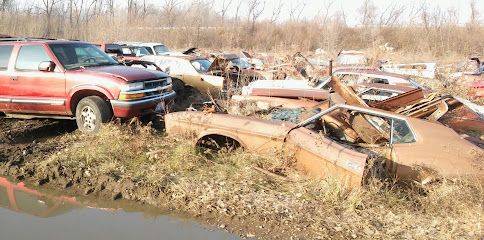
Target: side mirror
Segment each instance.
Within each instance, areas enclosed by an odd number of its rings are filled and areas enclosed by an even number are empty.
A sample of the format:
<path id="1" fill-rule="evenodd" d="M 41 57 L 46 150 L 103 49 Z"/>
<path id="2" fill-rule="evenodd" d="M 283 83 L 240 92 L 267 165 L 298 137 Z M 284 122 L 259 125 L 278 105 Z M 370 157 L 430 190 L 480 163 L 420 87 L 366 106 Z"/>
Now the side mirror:
<path id="1" fill-rule="evenodd" d="M 53 72 L 56 66 L 56 64 L 54 62 L 50 61 L 44 61 L 40 63 L 38 67 L 38 70 L 44 72 Z"/>

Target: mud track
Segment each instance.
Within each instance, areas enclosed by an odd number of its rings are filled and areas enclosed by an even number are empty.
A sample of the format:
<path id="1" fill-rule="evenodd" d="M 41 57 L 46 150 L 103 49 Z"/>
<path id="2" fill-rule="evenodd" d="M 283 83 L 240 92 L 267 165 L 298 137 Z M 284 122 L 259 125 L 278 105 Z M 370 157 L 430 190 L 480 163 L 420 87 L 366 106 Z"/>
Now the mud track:
<path id="1" fill-rule="evenodd" d="M 25 120 L 0 118 L 0 162 L 14 162 L 19 163 L 36 156 L 40 156 L 48 152 L 55 150 L 58 146 L 44 144 L 47 139 L 54 138 L 76 130 L 76 125 L 74 121 L 58 120 Z M 63 145 L 60 142 L 59 145 Z"/>

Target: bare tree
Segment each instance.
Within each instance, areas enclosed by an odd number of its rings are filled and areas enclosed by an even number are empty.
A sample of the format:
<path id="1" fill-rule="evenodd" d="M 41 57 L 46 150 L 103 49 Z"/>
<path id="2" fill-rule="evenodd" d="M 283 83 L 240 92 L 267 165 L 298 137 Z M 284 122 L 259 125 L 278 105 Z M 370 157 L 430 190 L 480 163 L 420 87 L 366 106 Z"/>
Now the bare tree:
<path id="1" fill-rule="evenodd" d="M 252 36 L 255 32 L 255 28 L 257 20 L 261 15 L 263 12 L 265 8 L 265 1 L 254 0 L 250 0 L 247 2 L 248 12 L 248 16 L 247 14 L 248 20 L 248 21 L 250 24 L 250 33 Z"/>
<path id="2" fill-rule="evenodd" d="M 106 0 L 107 10 L 111 16 L 112 17 L 114 17 L 115 12 L 114 11 L 115 6 L 114 5 L 114 0 Z"/>
<path id="3" fill-rule="evenodd" d="M 57 4 L 58 4 L 63 0 L 42 0 L 42 9 L 46 17 L 46 28 L 44 33 L 44 37 L 48 37 L 51 35 L 52 25 L 52 20 L 55 8 L 56 8 Z"/>
<path id="4" fill-rule="evenodd" d="M 477 8 L 476 4 L 476 0 L 471 0 L 469 4 L 469 5 L 471 12 L 469 22 L 472 25 L 477 25 L 479 24 L 479 20 L 480 14 L 478 9 Z"/>
<path id="5" fill-rule="evenodd" d="M 0 12 L 4 12 L 10 8 L 14 3 L 14 1 L 12 0 L 0 0 Z"/>
<path id="6" fill-rule="evenodd" d="M 177 0 L 163 0 L 162 13 L 163 17 L 165 17 L 167 21 L 169 27 L 174 27 L 175 24 L 178 16 L 178 12 L 181 2 Z"/>
<path id="7" fill-rule="evenodd" d="M 222 2 L 221 11 L 220 9 L 219 13 L 221 17 L 221 20 L 223 26 L 225 22 L 225 19 L 227 12 L 231 5 L 233 1 L 234 0 L 223 0 Z"/>
<path id="8" fill-rule="evenodd" d="M 370 25 L 374 24 L 374 22 L 376 15 L 377 8 L 372 1 L 373 0 L 364 0 L 362 5 L 358 8 L 358 11 L 361 15 L 361 19 L 360 21 L 361 25 Z"/>
<path id="9" fill-rule="evenodd" d="M 322 8 L 318 10 L 317 16 L 319 16 L 323 19 L 322 20 L 321 22 L 323 26 L 326 25 L 327 22 L 329 18 L 330 11 L 334 3 L 334 0 L 324 0 L 323 2 L 323 6 Z"/>
<path id="10" fill-rule="evenodd" d="M 407 5 L 403 4 L 394 3 L 386 7 L 380 14 L 379 18 L 378 25 L 383 26 L 390 26 L 394 25 L 398 22 L 405 11 L 406 10 L 406 6 Z"/>
<path id="11" fill-rule="evenodd" d="M 128 15 L 128 22 L 131 22 L 137 17 L 138 13 L 138 1 L 136 0 L 129 0 L 127 1 L 128 5 L 127 11 Z"/>
<path id="12" fill-rule="evenodd" d="M 280 14 L 281 14 L 284 3 L 282 1 L 278 1 L 278 3 L 272 10 L 272 14 L 270 18 L 270 22 L 271 24 L 275 24 L 279 18 Z"/>
<path id="13" fill-rule="evenodd" d="M 289 10 L 289 17 L 291 22 L 298 21 L 299 21 L 301 16 L 304 11 L 307 4 L 306 1 L 302 0 L 304 1 L 291 2 L 291 4 Z"/>
<path id="14" fill-rule="evenodd" d="M 239 21 L 239 17 L 240 17 L 239 15 L 241 7 L 244 2 L 243 0 L 240 0 L 236 8 L 235 16 L 234 17 L 235 23 L 238 23 Z"/>

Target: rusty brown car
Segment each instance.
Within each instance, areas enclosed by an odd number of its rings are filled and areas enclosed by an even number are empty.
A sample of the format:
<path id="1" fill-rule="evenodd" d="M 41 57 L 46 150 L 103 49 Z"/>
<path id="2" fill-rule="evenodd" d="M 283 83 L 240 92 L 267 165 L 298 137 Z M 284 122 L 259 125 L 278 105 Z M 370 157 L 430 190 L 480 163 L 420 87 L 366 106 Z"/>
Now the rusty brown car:
<path id="1" fill-rule="evenodd" d="M 320 177 L 334 177 L 345 183 L 353 186 L 362 184 L 374 167 L 371 159 L 380 159 L 387 172 L 402 180 L 413 180 L 424 183 L 441 176 L 449 177 L 462 176 L 475 176 L 482 177 L 482 149 L 464 140 L 454 131 L 440 124 L 371 108 L 348 105 L 335 105 L 312 115 L 296 124 L 286 121 L 272 121 L 225 114 L 209 114 L 198 112 L 179 112 L 166 115 L 166 130 L 168 134 L 196 134 L 198 146 L 209 147 L 206 143 L 215 143 L 210 146 L 221 146 L 240 147 L 249 151 L 265 154 L 284 149 L 294 150 L 297 168 L 310 175 Z"/>

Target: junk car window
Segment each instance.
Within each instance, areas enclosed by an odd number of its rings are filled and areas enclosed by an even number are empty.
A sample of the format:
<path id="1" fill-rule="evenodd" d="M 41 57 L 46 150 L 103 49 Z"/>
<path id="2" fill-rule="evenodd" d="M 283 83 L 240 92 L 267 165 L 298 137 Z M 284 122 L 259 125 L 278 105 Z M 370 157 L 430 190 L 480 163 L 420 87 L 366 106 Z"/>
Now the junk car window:
<path id="1" fill-rule="evenodd" d="M 139 48 L 135 48 L 133 49 L 137 57 L 138 56 L 150 55 L 150 54 L 146 48 L 144 47 L 137 47 Z"/>
<path id="2" fill-rule="evenodd" d="M 15 68 L 18 70 L 25 70 L 30 71 L 30 70 L 34 71 L 38 71 L 38 67 L 41 62 L 46 61 L 52 61 L 52 60 L 43 47 L 39 45 L 27 45 L 21 47 L 18 55 Z"/>
<path id="3" fill-rule="evenodd" d="M 144 48 L 149 52 L 149 55 L 154 55 L 154 53 L 152 49 L 153 48 L 147 47 Z"/>
<path id="4" fill-rule="evenodd" d="M 101 50 L 93 45 L 87 44 L 51 44 L 50 47 L 55 55 L 61 63 L 66 69 L 73 69 L 81 67 L 88 67 L 110 65 L 115 65 L 118 63 Z"/>
<path id="5" fill-rule="evenodd" d="M 153 47 L 155 48 L 154 49 L 157 54 L 163 54 L 169 51 L 169 50 L 166 46 L 162 45 L 157 45 Z"/>
<path id="6" fill-rule="evenodd" d="M 393 128 L 393 142 L 394 144 L 403 143 L 412 143 L 416 141 L 414 136 L 410 128 L 406 122 L 402 120 L 396 119 L 394 119 Z"/>
<path id="7" fill-rule="evenodd" d="M 210 66 L 211 66 L 211 62 L 209 60 L 205 59 L 199 59 L 191 61 L 191 63 L 198 72 L 203 72 L 203 73 L 207 72 Z"/>
<path id="8" fill-rule="evenodd" d="M 122 48 L 122 51 L 123 55 L 133 55 L 132 51 L 130 50 L 132 49 L 126 48 Z"/>
<path id="9" fill-rule="evenodd" d="M 232 59 L 231 61 L 233 65 L 239 67 L 239 69 L 248 69 L 252 67 L 249 63 L 244 60 L 240 58 L 234 58 L 236 59 Z"/>
<path id="10" fill-rule="evenodd" d="M 376 78 L 374 78 L 370 81 L 373 83 L 389 84 L 389 83 L 388 79 Z"/>
<path id="11" fill-rule="evenodd" d="M 4 46 L 0 46 L 0 70 L 7 70 L 8 65 L 9 61 L 13 48 L 13 46 L 11 45 L 2 45 Z"/>

